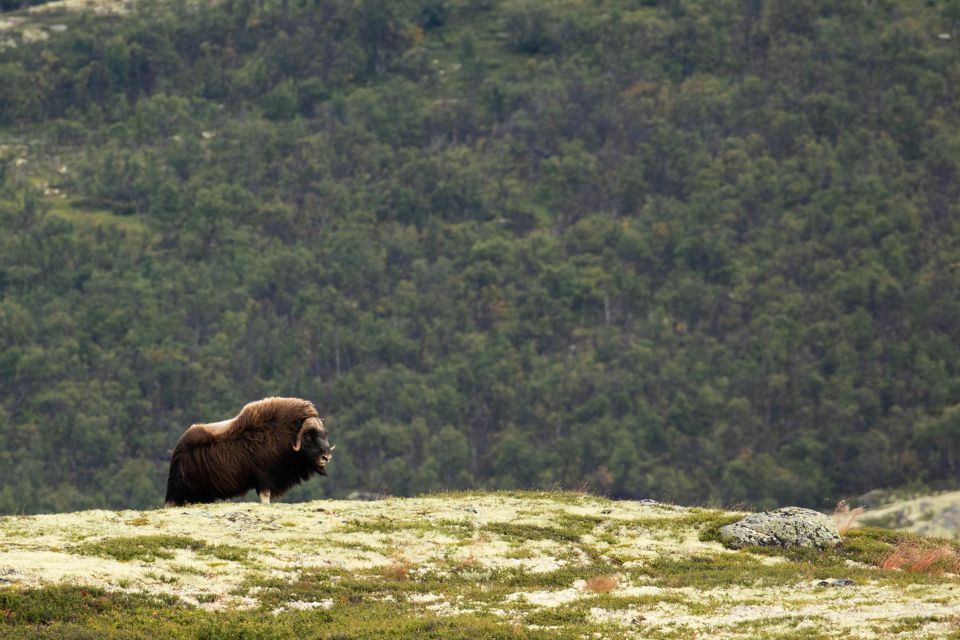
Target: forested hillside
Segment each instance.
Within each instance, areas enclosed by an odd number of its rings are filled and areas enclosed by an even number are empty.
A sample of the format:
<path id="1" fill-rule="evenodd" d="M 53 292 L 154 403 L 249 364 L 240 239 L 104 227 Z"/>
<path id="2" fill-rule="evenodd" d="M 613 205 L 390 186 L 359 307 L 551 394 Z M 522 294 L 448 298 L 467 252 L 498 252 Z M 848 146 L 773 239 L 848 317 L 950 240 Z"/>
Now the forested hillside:
<path id="1" fill-rule="evenodd" d="M 292 496 L 344 496 L 355 490 L 411 494 L 440 488 L 586 486 L 608 495 L 765 506 L 784 502 L 816 506 L 878 486 L 954 483 L 960 443 L 960 2 L 903 0 L 398 0 L 155 0 L 121 17 L 64 14 L 45 40 L 7 38 L 0 53 L 0 226 L 0 511 L 49 511 L 95 506 L 141 507 L 160 504 L 169 450 L 187 424 L 231 417 L 248 401 L 272 394 L 314 399 L 338 448 L 327 479 L 312 481 Z"/>

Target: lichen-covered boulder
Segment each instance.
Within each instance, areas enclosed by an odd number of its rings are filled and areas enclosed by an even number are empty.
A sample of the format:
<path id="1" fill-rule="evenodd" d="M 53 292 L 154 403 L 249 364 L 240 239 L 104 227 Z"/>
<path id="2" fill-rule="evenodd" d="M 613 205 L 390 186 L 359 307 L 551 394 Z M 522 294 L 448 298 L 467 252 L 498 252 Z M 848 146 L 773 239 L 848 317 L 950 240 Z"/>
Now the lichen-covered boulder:
<path id="1" fill-rule="evenodd" d="M 719 533 L 721 541 L 728 547 L 737 549 L 747 546 L 813 547 L 822 548 L 838 544 L 841 540 L 837 527 L 830 517 L 812 510 L 798 507 L 786 507 L 776 510 L 752 514 L 735 523 L 720 528 Z"/>

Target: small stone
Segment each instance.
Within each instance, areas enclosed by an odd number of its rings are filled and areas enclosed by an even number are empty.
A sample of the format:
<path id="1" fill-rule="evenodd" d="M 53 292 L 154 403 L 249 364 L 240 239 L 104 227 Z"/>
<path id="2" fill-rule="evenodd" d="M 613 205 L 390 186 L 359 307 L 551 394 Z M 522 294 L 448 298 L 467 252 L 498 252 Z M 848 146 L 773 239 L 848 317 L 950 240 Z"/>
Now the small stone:
<path id="1" fill-rule="evenodd" d="M 843 578 L 830 581 L 831 580 L 822 580 L 816 583 L 816 586 L 821 587 L 839 587 L 852 586 L 856 583 L 851 579 Z"/>

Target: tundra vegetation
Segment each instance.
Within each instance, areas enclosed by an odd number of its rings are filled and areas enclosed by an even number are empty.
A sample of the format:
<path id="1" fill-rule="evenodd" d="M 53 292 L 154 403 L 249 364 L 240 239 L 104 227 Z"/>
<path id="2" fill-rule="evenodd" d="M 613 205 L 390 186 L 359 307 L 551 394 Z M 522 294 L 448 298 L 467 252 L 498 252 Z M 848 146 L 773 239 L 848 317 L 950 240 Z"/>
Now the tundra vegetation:
<path id="1" fill-rule="evenodd" d="M 147 511 L 87 511 L 66 514 L 0 517 L 0 636 L 7 638 L 215 638 L 697 638 L 892 638 L 960 638 L 957 543 L 875 528 L 853 528 L 836 549 L 726 549 L 716 541 L 717 529 L 743 515 L 720 510 L 610 500 L 577 493 L 442 493 L 366 502 L 329 500 L 291 504 L 224 503 Z M 924 564 L 898 564 L 907 549 Z"/>
<path id="2" fill-rule="evenodd" d="M 0 511 L 10 513 L 158 505 L 172 443 L 193 422 L 228 418 L 248 400 L 276 394 L 313 398 L 340 445 L 328 482 L 308 483 L 291 498 L 345 497 L 354 491 L 408 495 L 445 488 L 591 487 L 610 496 L 743 505 L 825 507 L 874 487 L 954 482 L 960 445 L 960 227 L 960 4 L 955 0 L 250 0 L 109 2 L 52 3 L 0 16 Z"/>

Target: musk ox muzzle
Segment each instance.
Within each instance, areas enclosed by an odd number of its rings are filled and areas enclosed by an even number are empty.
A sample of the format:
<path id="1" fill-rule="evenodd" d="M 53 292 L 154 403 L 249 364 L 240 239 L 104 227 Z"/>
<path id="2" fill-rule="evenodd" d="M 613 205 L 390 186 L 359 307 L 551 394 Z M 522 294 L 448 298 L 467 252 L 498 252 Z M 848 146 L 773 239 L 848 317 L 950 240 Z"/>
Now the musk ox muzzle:
<path id="1" fill-rule="evenodd" d="M 332 458 L 332 453 L 336 446 L 329 443 L 323 423 L 319 418 L 309 418 L 303 422 L 292 448 L 294 452 L 301 452 L 314 462 L 315 470 L 321 475 L 326 475 L 326 465 Z"/>
<path id="2" fill-rule="evenodd" d="M 325 475 L 335 446 L 330 444 L 325 426 L 311 402 L 296 398 L 268 398 L 247 404 L 235 418 L 216 423 L 193 424 L 178 440 L 171 457 L 166 498 L 166 506 L 177 506 L 189 503 L 205 503 L 241 495 L 252 489 L 258 492 L 262 502 L 268 502 L 314 474 Z"/>

